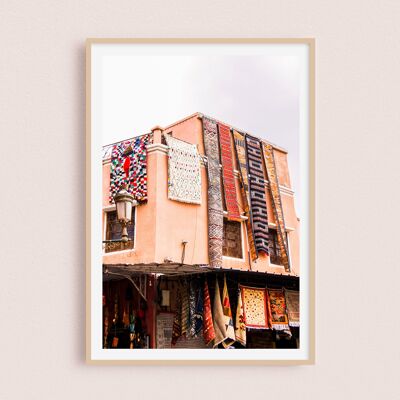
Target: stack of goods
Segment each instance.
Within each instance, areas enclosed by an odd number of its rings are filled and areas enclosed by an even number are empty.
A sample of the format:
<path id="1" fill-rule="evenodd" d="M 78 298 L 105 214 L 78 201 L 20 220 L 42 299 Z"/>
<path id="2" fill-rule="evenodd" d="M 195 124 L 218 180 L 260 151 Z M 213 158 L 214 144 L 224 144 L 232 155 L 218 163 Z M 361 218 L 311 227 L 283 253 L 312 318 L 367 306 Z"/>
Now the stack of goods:
<path id="1" fill-rule="evenodd" d="M 143 202 L 147 201 L 147 145 L 151 143 L 151 135 L 147 134 L 126 141 L 120 142 L 113 146 L 111 157 L 110 188 L 110 203 L 114 203 L 114 197 L 121 188 L 125 187 L 128 192 L 133 195 L 135 200 L 139 202 Z"/>
<path id="2" fill-rule="evenodd" d="M 201 204 L 201 184 L 200 161 L 200 157 L 197 150 L 197 146 L 175 138 L 169 135 L 163 135 L 169 148 L 168 153 L 168 197 L 169 199 L 186 203 Z"/>

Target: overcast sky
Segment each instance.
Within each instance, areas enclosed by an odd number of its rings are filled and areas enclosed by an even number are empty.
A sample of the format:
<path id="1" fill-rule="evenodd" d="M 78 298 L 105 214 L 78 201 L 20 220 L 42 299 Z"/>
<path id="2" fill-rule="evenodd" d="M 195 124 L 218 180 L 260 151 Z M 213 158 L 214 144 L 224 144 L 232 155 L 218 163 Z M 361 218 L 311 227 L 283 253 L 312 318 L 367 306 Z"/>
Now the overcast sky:
<path id="1" fill-rule="evenodd" d="M 195 112 L 200 112 L 216 118 L 245 131 L 266 139 L 288 150 L 289 165 L 293 189 L 298 195 L 300 190 L 299 173 L 299 86 L 300 69 L 298 57 L 285 55 L 251 56 L 130 56 L 124 55 L 105 58 L 103 63 L 102 128 L 104 145 L 149 132 L 154 125 L 166 126 Z"/>

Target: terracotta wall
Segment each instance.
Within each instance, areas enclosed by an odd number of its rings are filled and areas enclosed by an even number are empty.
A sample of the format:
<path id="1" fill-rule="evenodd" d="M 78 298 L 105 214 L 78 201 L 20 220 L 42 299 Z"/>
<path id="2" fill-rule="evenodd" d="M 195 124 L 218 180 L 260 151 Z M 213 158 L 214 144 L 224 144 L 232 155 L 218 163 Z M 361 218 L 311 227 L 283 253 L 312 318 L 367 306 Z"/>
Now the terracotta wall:
<path id="1" fill-rule="evenodd" d="M 163 263 L 165 258 L 177 263 L 181 261 L 183 240 L 187 241 L 184 263 L 192 264 L 208 264 L 207 192 L 207 176 L 205 166 L 201 167 L 202 183 L 202 200 L 201 205 L 186 204 L 167 199 L 168 165 L 167 148 L 161 144 L 161 131 L 155 131 L 154 139 L 155 143 L 149 148 L 148 163 L 148 204 L 137 206 L 137 223 L 135 247 L 133 251 L 110 253 L 104 256 L 104 263 L 112 264 L 123 263 L 148 263 L 152 262 Z M 280 183 L 283 187 L 281 193 L 286 224 L 289 239 L 292 271 L 289 273 L 299 275 L 299 225 L 294 206 L 293 192 L 291 190 L 286 151 L 274 149 L 278 175 Z M 246 229 L 242 222 L 243 259 L 224 258 L 223 263 L 225 268 L 245 270 L 249 269 L 272 273 L 287 274 L 283 267 L 271 265 L 267 256 L 261 255 L 255 263 L 249 263 Z M 169 133 L 178 138 L 197 145 L 200 154 L 204 155 L 204 149 L 201 119 L 196 115 L 166 128 L 164 132 Z M 110 164 L 106 162 L 103 167 L 104 178 L 103 183 L 103 206 L 108 206 L 108 193 Z M 266 187 L 267 205 L 269 222 L 273 228 L 275 221 L 268 187 Z M 237 197 L 241 207 L 242 203 L 238 178 L 236 178 Z M 235 168 L 237 168 L 235 157 L 233 153 Z"/>

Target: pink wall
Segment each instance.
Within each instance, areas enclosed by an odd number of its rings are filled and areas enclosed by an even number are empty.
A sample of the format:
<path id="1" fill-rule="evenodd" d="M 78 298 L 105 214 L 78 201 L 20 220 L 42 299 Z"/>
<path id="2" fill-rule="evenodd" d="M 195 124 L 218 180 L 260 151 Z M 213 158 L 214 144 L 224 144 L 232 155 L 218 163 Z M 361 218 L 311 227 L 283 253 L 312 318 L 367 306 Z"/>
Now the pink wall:
<path id="1" fill-rule="evenodd" d="M 203 165 L 201 169 L 202 183 L 202 200 L 201 205 L 195 205 L 169 200 L 167 196 L 168 170 L 167 147 L 160 145 L 161 131 L 155 130 L 154 139 L 155 143 L 149 147 L 148 162 L 148 203 L 137 207 L 137 223 L 135 248 L 131 251 L 104 254 L 103 262 L 108 264 L 129 263 L 163 263 L 165 258 L 180 263 L 182 253 L 182 240 L 186 240 L 185 264 L 208 264 L 207 179 L 206 170 Z M 280 184 L 288 189 L 281 191 L 285 220 L 289 238 L 292 270 L 290 274 L 299 274 L 299 222 L 295 213 L 293 193 L 291 191 L 287 159 L 287 154 L 282 150 L 274 149 L 278 175 Z M 224 268 L 247 270 L 251 269 L 270 273 L 287 274 L 282 266 L 270 266 L 269 257 L 261 255 L 258 260 L 250 265 L 248 255 L 247 237 L 244 223 L 242 223 L 242 238 L 244 259 L 223 258 L 223 264 Z M 191 143 L 197 144 L 200 154 L 204 155 L 204 150 L 201 119 L 196 114 L 164 129 L 166 133 L 171 132 L 173 136 Z M 108 206 L 109 177 L 110 167 L 109 161 L 103 165 L 103 206 Z M 275 223 L 269 190 L 266 188 L 268 216 L 271 224 Z M 241 206 L 242 202 L 238 178 L 236 178 L 237 197 Z M 237 169 L 235 154 L 232 155 Z"/>

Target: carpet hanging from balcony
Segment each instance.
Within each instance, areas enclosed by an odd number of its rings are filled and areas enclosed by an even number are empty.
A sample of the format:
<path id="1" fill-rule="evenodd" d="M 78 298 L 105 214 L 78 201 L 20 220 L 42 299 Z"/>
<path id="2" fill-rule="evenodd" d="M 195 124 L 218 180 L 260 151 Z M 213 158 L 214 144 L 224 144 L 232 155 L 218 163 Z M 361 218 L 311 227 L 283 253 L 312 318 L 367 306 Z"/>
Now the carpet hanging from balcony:
<path id="1" fill-rule="evenodd" d="M 223 189 L 225 200 L 229 220 L 237 221 L 241 222 L 240 214 L 236 192 L 234 172 L 233 168 L 232 151 L 230 127 L 219 123 L 218 124 L 221 154 L 222 167 Z"/>
<path id="2" fill-rule="evenodd" d="M 267 174 L 269 182 L 269 187 L 271 195 L 273 209 L 277 230 L 277 240 L 280 252 L 282 263 L 286 271 L 290 271 L 290 267 L 288 253 L 284 216 L 280 192 L 275 160 L 274 156 L 273 147 L 269 144 L 263 143 L 263 151 Z"/>
<path id="3" fill-rule="evenodd" d="M 235 151 L 239 168 L 239 176 L 241 193 L 244 207 L 245 216 L 247 216 L 246 224 L 246 228 L 250 253 L 251 260 L 254 261 L 257 259 L 257 254 L 255 246 L 253 229 L 251 221 L 250 200 L 247 163 L 245 143 L 245 139 L 243 134 L 234 130 L 233 133 L 234 139 L 234 143 Z"/>
<path id="4" fill-rule="evenodd" d="M 143 202 L 147 201 L 147 145 L 151 143 L 152 138 L 152 134 L 146 134 L 126 141 L 120 142 L 113 146 L 111 157 L 110 186 L 110 203 L 114 203 L 114 197 L 124 184 L 127 186 L 127 191 L 134 196 L 134 199 L 139 202 Z"/>
<path id="5" fill-rule="evenodd" d="M 269 254 L 268 241 L 268 219 L 263 170 L 262 163 L 261 144 L 259 140 L 248 135 L 246 135 L 246 145 L 249 176 L 250 198 L 251 211 L 255 245 L 257 252 L 262 252 L 267 255 Z"/>
<path id="6" fill-rule="evenodd" d="M 268 310 L 266 288 L 257 288 L 239 285 L 239 289 L 242 297 L 244 322 L 247 328 L 266 329 L 270 328 Z"/>
<path id="7" fill-rule="evenodd" d="M 300 292 L 291 290 L 285 289 L 285 295 L 289 325 L 290 326 L 295 327 L 299 327 L 300 325 L 299 299 L 299 293 Z"/>
<path id="8" fill-rule="evenodd" d="M 203 116 L 203 136 L 205 151 L 207 158 L 208 190 L 208 236 L 209 258 L 209 263 L 210 267 L 221 268 L 222 266 L 223 229 L 223 211 L 221 190 L 220 167 L 220 161 L 218 137 L 217 125 L 215 121 Z"/>
<path id="9" fill-rule="evenodd" d="M 288 319 L 286 311 L 286 304 L 284 290 L 282 289 L 268 289 L 269 305 L 271 318 L 272 328 L 281 331 L 285 330 L 289 330 Z"/>
<path id="10" fill-rule="evenodd" d="M 204 299 L 203 322 L 203 334 L 204 340 L 207 345 L 214 340 L 215 336 L 215 332 L 213 324 L 213 320 L 211 308 L 211 301 L 208 287 L 207 280 L 205 280 L 204 285 Z"/>
<path id="11" fill-rule="evenodd" d="M 201 182 L 200 161 L 200 157 L 197 150 L 197 146 L 178 139 L 168 135 L 163 135 L 169 148 L 168 151 L 168 198 L 176 201 L 195 204 L 201 204 Z"/>

